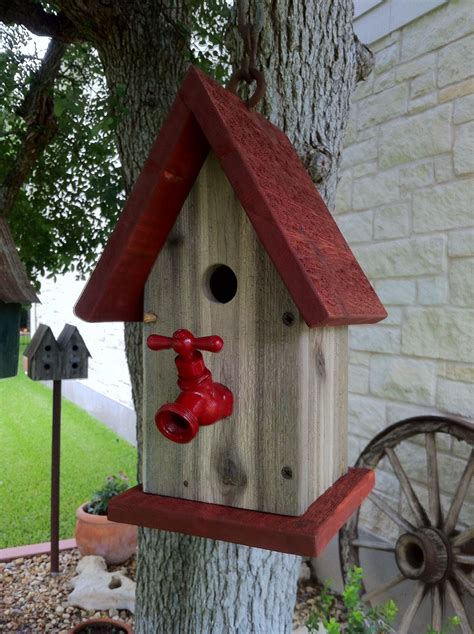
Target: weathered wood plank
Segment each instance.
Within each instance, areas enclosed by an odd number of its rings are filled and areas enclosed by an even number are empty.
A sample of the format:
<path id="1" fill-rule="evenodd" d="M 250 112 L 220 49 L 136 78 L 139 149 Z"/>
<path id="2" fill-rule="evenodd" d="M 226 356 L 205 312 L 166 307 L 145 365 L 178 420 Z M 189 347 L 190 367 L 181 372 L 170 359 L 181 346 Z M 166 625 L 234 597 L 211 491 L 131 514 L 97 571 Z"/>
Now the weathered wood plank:
<path id="1" fill-rule="evenodd" d="M 109 520 L 214 539 L 282 552 L 306 556 L 318 556 L 346 521 L 361 504 L 373 488 L 375 480 L 374 471 L 367 469 L 352 469 L 311 505 L 304 515 L 296 518 L 283 515 L 258 512 L 144 493 L 139 485 L 113 498 L 109 504 L 108 513 Z"/>
<path id="2" fill-rule="evenodd" d="M 189 445 L 176 445 L 160 435 L 154 424 L 154 414 L 163 403 L 174 400 L 178 393 L 173 353 L 144 350 L 145 448 L 143 483 L 146 492 L 269 512 L 299 515 L 346 470 L 347 327 L 308 329 L 261 243 L 212 153 L 206 162 L 166 244 L 155 264 L 146 286 L 144 310 L 158 314 L 158 322 L 144 325 L 144 338 L 153 333 L 169 335 L 178 328 L 187 328 L 197 336 L 216 334 L 225 339 L 222 353 L 204 355 L 215 380 L 227 385 L 236 397 L 233 417 L 203 429 Z M 235 272 L 238 282 L 237 294 L 231 302 L 222 304 L 210 299 L 206 281 L 207 272 L 216 264 L 226 264 Z M 293 316 L 292 325 L 286 325 L 281 317 Z"/>

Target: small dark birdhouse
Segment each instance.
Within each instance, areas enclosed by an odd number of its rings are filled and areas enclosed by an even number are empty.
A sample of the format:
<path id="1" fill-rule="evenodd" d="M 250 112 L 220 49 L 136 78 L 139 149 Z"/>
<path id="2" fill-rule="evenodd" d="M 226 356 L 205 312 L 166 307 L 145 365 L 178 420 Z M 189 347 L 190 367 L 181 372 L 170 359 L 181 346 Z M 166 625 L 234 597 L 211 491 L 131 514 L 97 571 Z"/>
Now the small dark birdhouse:
<path id="1" fill-rule="evenodd" d="M 66 324 L 59 336 L 57 341 L 60 349 L 61 357 L 61 379 L 83 379 L 88 377 L 88 361 L 91 356 L 79 331 L 75 326 Z"/>
<path id="2" fill-rule="evenodd" d="M 24 352 L 24 369 L 30 379 L 35 380 L 54 380 L 87 378 L 88 372 L 88 361 L 90 354 L 77 328 L 71 325 L 66 325 L 56 340 L 49 326 L 41 324 L 37 329 L 30 343 Z"/>
<path id="3" fill-rule="evenodd" d="M 26 274 L 24 267 L 19 258 L 15 245 L 5 218 L 0 217 L 0 379 L 17 375 L 19 347 L 20 315 L 22 304 L 38 302 L 38 298 Z"/>
<path id="4" fill-rule="evenodd" d="M 143 492 L 137 490 L 111 504 L 111 518 L 135 523 L 302 554 L 316 554 L 369 492 L 374 477 L 365 470 L 347 473 L 347 325 L 378 322 L 387 315 L 285 134 L 196 68 L 191 68 L 130 196 L 116 228 L 75 310 L 86 321 L 144 321 L 144 429 Z"/>

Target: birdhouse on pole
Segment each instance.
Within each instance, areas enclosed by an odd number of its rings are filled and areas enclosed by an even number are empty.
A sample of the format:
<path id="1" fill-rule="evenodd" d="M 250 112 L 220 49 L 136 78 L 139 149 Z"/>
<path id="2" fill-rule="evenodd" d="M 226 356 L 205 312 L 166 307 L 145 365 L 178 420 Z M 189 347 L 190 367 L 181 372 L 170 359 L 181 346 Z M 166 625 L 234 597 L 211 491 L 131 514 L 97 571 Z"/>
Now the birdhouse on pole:
<path id="1" fill-rule="evenodd" d="M 285 134 L 194 66 L 188 72 L 98 265 L 76 306 L 76 314 L 87 321 L 144 321 L 144 426 L 142 487 L 125 493 L 111 505 L 110 519 L 301 554 L 316 555 L 374 486 L 372 473 L 364 469 L 347 471 L 347 413 L 348 325 L 379 322 L 387 314 Z"/>
<path id="2" fill-rule="evenodd" d="M 28 278 L 24 267 L 20 259 L 9 228 L 6 219 L 0 216 L 0 379 L 17 375 L 19 347 L 20 315 L 22 305 L 38 302 L 38 298 Z"/>

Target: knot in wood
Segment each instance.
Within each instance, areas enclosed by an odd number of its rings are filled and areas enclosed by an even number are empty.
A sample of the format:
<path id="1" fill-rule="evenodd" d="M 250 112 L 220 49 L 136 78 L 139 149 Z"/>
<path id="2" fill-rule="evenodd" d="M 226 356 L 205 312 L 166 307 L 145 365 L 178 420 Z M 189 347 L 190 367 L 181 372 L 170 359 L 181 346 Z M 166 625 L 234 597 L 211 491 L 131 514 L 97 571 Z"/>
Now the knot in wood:
<path id="1" fill-rule="evenodd" d="M 316 145 L 311 147 L 306 155 L 306 159 L 303 161 L 308 172 L 315 184 L 319 184 L 325 181 L 331 171 L 333 163 L 333 155 L 327 147 L 321 144 Z"/>

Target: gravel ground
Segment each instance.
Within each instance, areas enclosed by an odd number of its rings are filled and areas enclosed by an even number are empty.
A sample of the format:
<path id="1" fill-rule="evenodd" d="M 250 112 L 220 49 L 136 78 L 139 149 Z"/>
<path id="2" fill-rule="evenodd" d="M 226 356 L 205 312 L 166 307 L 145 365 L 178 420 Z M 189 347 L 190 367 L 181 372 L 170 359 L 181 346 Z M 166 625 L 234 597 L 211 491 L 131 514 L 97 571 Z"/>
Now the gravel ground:
<path id="1" fill-rule="evenodd" d="M 80 556 L 77 550 L 60 553 L 60 568 L 63 572 L 59 575 L 52 577 L 49 572 L 49 555 L 44 555 L 28 558 L 22 558 L 6 563 L 0 563 L 0 632 L 12 632 L 24 634 L 39 634 L 45 632 L 56 634 L 67 634 L 71 627 L 88 618 L 109 616 L 133 624 L 133 616 L 130 612 L 113 610 L 96 612 L 68 606 L 67 597 L 71 590 L 69 583 L 75 572 Z M 304 580 L 299 583 L 297 601 L 294 617 L 294 629 L 305 624 L 310 613 L 317 608 L 320 586 L 312 580 Z M 109 571 L 126 567 L 128 577 L 135 579 L 136 567 L 135 556 L 125 564 L 110 566 Z M 342 606 L 337 599 L 333 614 L 340 615 Z"/>

